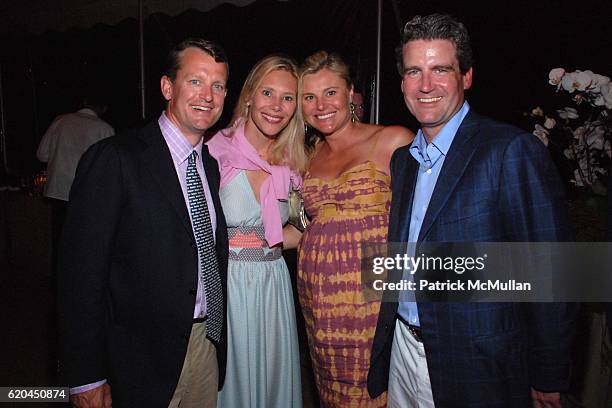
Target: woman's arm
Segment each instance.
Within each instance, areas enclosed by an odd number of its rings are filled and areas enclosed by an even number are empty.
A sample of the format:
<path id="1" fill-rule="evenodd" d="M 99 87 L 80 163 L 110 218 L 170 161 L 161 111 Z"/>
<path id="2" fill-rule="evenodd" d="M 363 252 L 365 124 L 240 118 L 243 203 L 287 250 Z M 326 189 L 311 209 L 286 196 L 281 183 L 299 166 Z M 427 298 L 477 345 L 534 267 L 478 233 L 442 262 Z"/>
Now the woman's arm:
<path id="1" fill-rule="evenodd" d="M 301 238 L 302 234 L 297 228 L 290 224 L 287 224 L 283 229 L 283 248 L 284 250 L 297 248 L 297 246 Z"/>

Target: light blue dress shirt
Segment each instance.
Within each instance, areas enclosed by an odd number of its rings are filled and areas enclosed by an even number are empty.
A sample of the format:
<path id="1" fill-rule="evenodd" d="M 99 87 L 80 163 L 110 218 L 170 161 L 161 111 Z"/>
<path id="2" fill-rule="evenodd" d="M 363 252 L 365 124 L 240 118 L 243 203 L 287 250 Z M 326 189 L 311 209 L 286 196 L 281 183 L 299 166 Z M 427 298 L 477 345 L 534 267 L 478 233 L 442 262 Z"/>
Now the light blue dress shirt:
<path id="1" fill-rule="evenodd" d="M 428 208 L 429 203 L 446 156 L 460 125 L 471 108 L 466 100 L 460 109 L 446 124 L 434 138 L 431 143 L 427 144 L 423 132 L 419 130 L 410 148 L 410 153 L 419 162 L 419 166 L 412 207 L 408 241 L 408 256 L 415 257 L 415 250 L 422 224 Z M 413 291 L 405 290 L 400 293 L 398 313 L 413 326 L 420 326 L 418 310 Z M 405 269 L 403 279 L 412 280 L 410 269 Z"/>

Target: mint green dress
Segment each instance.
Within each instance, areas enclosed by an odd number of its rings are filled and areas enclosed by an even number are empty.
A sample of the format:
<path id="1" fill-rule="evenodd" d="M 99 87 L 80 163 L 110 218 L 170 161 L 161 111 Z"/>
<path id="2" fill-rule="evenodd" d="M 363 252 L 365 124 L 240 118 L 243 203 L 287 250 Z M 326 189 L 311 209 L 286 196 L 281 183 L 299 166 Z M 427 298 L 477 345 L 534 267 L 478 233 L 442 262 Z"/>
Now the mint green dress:
<path id="1" fill-rule="evenodd" d="M 228 272 L 228 313 L 228 354 L 225 384 L 219 395 L 218 405 L 222 408 L 273 408 L 302 407 L 300 361 L 292 289 L 288 269 L 279 248 L 235 248 L 230 245 Z M 219 191 L 230 238 L 236 234 L 264 238 L 261 211 L 245 172 L 243 171 Z M 279 202 L 283 223 L 288 220 L 288 208 L 286 202 Z"/>

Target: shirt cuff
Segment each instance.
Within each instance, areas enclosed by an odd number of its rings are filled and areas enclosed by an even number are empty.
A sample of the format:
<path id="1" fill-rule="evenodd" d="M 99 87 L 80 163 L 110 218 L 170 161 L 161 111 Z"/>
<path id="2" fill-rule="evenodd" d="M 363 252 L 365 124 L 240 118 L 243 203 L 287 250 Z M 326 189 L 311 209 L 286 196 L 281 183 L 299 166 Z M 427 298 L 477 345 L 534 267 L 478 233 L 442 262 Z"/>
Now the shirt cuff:
<path id="1" fill-rule="evenodd" d="M 106 379 L 97 382 L 84 385 L 75 387 L 71 387 L 69 390 L 70 395 L 78 394 L 84 392 L 91 390 L 100 386 L 104 385 L 107 381 Z"/>

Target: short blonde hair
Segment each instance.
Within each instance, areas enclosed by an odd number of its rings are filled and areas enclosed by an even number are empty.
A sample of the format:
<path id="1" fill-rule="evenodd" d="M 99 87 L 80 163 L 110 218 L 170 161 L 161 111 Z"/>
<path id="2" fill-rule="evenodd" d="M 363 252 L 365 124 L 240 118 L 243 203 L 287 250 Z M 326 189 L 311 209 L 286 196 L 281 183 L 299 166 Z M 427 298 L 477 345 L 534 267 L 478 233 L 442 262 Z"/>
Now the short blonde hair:
<path id="1" fill-rule="evenodd" d="M 272 165 L 287 165 L 295 171 L 301 173 L 305 171 L 307 164 L 307 156 L 304 141 L 304 124 L 299 100 L 296 100 L 296 110 L 292 118 L 273 143 L 268 161 Z M 248 121 L 250 108 L 247 102 L 253 98 L 254 94 L 266 75 L 273 71 L 282 70 L 289 72 L 297 79 L 298 75 L 297 65 L 292 58 L 282 55 L 270 55 L 257 62 L 248 75 L 244 83 L 233 113 L 232 124 L 239 120 Z"/>

